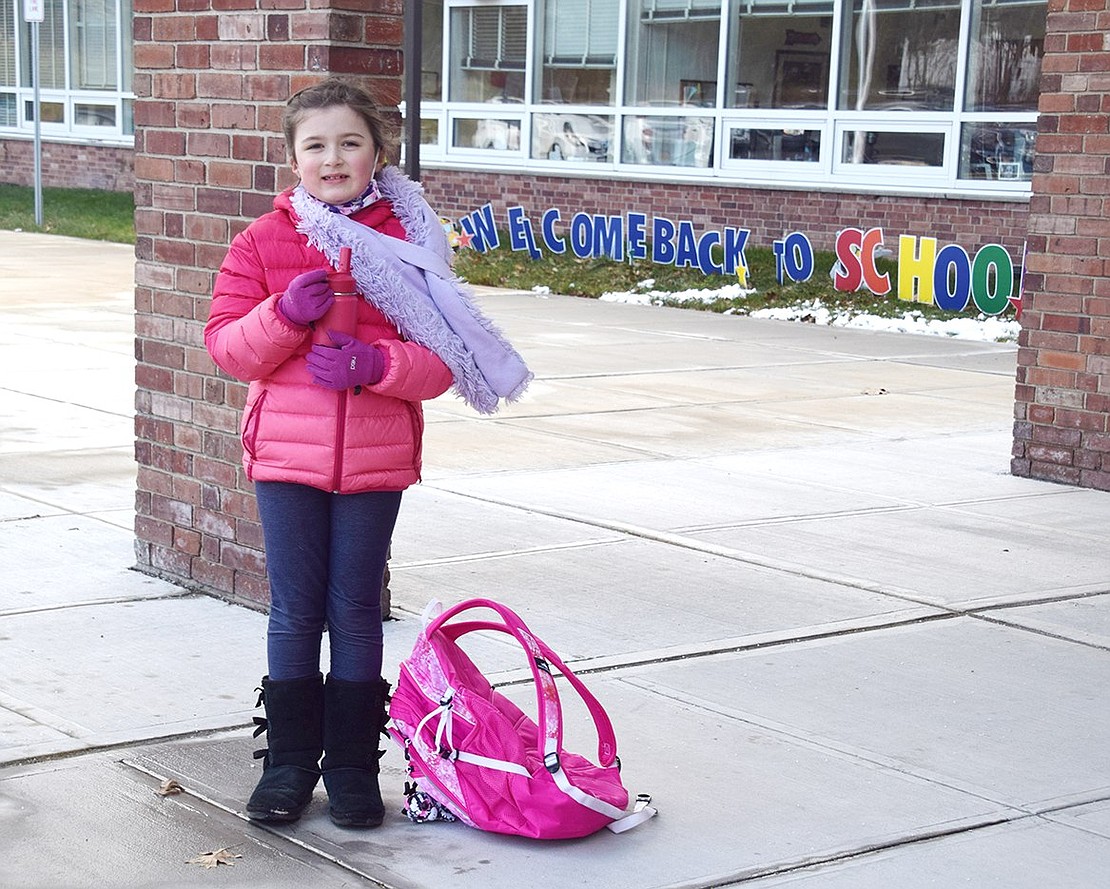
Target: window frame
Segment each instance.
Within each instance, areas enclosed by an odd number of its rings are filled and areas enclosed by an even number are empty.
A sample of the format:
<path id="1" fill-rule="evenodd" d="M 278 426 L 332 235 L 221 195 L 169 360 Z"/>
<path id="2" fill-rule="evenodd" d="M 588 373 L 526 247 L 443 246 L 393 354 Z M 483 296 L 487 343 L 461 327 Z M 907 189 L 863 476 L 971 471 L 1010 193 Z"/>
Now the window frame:
<path id="1" fill-rule="evenodd" d="M 63 64 L 63 87 L 39 86 L 39 104 L 60 103 L 63 107 L 64 120 L 60 122 L 39 121 L 40 133 L 53 141 L 128 147 L 134 145 L 133 114 L 127 114 L 126 106 L 136 99 L 131 87 L 133 80 L 133 50 L 129 44 L 132 39 L 130 25 L 133 15 L 132 0 L 111 0 L 115 18 L 116 50 L 114 59 L 116 87 L 112 89 L 78 87 L 74 85 L 75 69 L 73 55 L 73 5 L 71 0 L 54 0 L 61 8 L 61 24 L 58 30 L 62 41 L 60 49 L 55 45 L 52 53 L 56 58 L 60 52 Z M 0 138 L 31 138 L 34 131 L 34 113 L 26 114 L 27 103 L 33 103 L 35 94 L 34 83 L 27 74 L 32 63 L 26 35 L 33 29 L 24 19 L 22 0 L 0 0 L 5 6 L 14 10 L 12 44 L 14 48 L 15 82 L 12 86 L 0 86 L 0 93 L 15 96 L 16 118 L 14 126 L 0 125 Z M 77 105 L 100 105 L 113 107 L 116 120 L 113 126 L 94 126 L 77 123 L 76 112 Z M 40 28 L 40 41 L 46 40 Z"/>
<path id="2" fill-rule="evenodd" d="M 422 106 L 423 116 L 438 121 L 441 139 L 425 156 L 432 167 L 496 168 L 512 172 L 603 177 L 617 175 L 623 179 L 658 180 L 662 173 L 669 180 L 688 180 L 737 187 L 756 185 L 879 194 L 892 192 L 967 197 L 1027 198 L 1031 192 L 1031 177 L 1014 180 L 961 178 L 962 134 L 967 125 L 988 124 L 1036 129 L 1037 111 L 967 112 L 966 86 L 971 64 L 973 11 L 979 0 L 957 0 L 961 15 L 957 50 L 959 54 L 952 110 L 858 110 L 838 108 L 845 42 L 841 35 L 849 18 L 848 0 L 834 3 L 829 33 L 828 83 L 824 109 L 793 109 L 726 106 L 726 89 L 717 88 L 715 100 L 709 107 L 664 107 L 627 103 L 627 79 L 631 75 L 630 0 L 620 0 L 621 20 L 617 54 L 616 101 L 609 105 L 557 104 L 537 101 L 542 62 L 536 47 L 536 31 L 544 0 L 527 2 L 529 39 L 524 102 L 512 106 L 521 116 L 521 153 L 478 151 L 453 147 L 446 136 L 452 114 L 477 112 L 483 107 L 435 101 Z M 713 119 L 713 159 L 707 168 L 625 162 L 626 121 L 636 116 L 687 116 L 692 114 Z M 531 155 L 533 115 L 552 113 L 608 117 L 613 122 L 609 161 L 584 163 Z M 889 164 L 848 164 L 841 159 L 843 133 L 859 130 L 899 133 L 937 133 L 945 139 L 941 165 L 920 167 Z M 812 129 L 821 133 L 820 156 L 815 162 L 730 158 L 729 140 L 732 129 Z M 722 0 L 722 35 L 718 43 L 717 84 L 729 83 L 727 73 L 738 67 L 730 56 L 741 11 L 750 7 L 750 0 Z M 448 8 L 479 4 L 521 5 L 520 0 L 444 0 L 444 46 L 449 45 Z M 807 4 L 798 4 L 799 15 L 807 15 Z M 783 0 L 784 8 L 797 0 Z"/>

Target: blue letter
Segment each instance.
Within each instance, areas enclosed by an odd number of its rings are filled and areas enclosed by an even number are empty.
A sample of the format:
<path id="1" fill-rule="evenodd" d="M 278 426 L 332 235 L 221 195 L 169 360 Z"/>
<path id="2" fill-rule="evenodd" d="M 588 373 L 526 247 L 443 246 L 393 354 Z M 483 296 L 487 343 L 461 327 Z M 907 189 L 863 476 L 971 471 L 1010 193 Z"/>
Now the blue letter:
<path id="1" fill-rule="evenodd" d="M 673 238 L 676 230 L 674 224 L 666 218 L 660 217 L 653 217 L 652 261 L 658 264 L 673 264 L 676 256 Z"/>
<path id="2" fill-rule="evenodd" d="M 724 273 L 723 267 L 712 262 L 712 247 L 721 243 L 720 233 L 711 231 L 703 234 L 698 242 L 697 251 L 699 268 L 706 275 Z"/>
<path id="3" fill-rule="evenodd" d="M 627 221 L 629 244 L 628 252 L 629 258 L 642 260 L 647 258 L 647 252 L 645 244 L 645 231 L 647 218 L 646 214 L 630 212 L 627 216 Z"/>
<path id="4" fill-rule="evenodd" d="M 785 237 L 783 260 L 786 274 L 795 282 L 803 282 L 808 280 L 812 275 L 814 267 L 814 253 L 811 243 L 803 233 L 794 232 Z"/>
<path id="5" fill-rule="evenodd" d="M 565 242 L 554 234 L 553 225 L 560 220 L 561 215 L 559 210 L 555 208 L 551 208 L 544 212 L 541 221 L 541 228 L 543 240 L 547 249 L 554 254 L 563 254 L 566 249 Z"/>
<path id="6" fill-rule="evenodd" d="M 511 250 L 515 251 L 524 250 L 528 251 L 532 259 L 540 259 L 540 253 L 535 244 L 535 239 L 530 220 L 526 217 L 523 206 L 515 206 L 507 209 Z"/>
<path id="7" fill-rule="evenodd" d="M 697 267 L 697 245 L 692 223 L 688 221 L 679 222 L 677 253 L 675 263 L 677 267 L 688 267 L 693 268 Z"/>
<path id="8" fill-rule="evenodd" d="M 775 257 L 776 271 L 776 279 L 779 284 L 783 284 L 785 279 L 784 272 L 784 263 L 785 241 L 780 239 L 773 241 L 772 246 Z"/>
<path id="9" fill-rule="evenodd" d="M 971 261 L 965 249 L 958 245 L 947 245 L 936 254 L 933 270 L 933 301 L 938 308 L 948 311 L 961 312 L 967 307 L 971 293 Z"/>
<path id="10" fill-rule="evenodd" d="M 583 212 L 578 212 L 572 218 L 570 234 L 572 250 L 578 258 L 590 258 L 593 247 L 592 226 L 590 216 Z"/>
<path id="11" fill-rule="evenodd" d="M 610 216 L 594 215 L 594 243 L 593 252 L 596 257 L 606 256 L 615 261 L 623 261 L 623 219 L 618 216 Z"/>
<path id="12" fill-rule="evenodd" d="M 723 266 L 725 274 L 730 275 L 735 274 L 738 267 L 749 268 L 744 251 L 746 242 L 750 234 L 750 230 L 740 228 L 724 227 L 724 245 Z"/>
<path id="13" fill-rule="evenodd" d="M 491 202 L 487 204 L 460 220 L 461 227 L 473 238 L 472 247 L 481 253 L 499 247 L 500 243 L 494 220 Z"/>

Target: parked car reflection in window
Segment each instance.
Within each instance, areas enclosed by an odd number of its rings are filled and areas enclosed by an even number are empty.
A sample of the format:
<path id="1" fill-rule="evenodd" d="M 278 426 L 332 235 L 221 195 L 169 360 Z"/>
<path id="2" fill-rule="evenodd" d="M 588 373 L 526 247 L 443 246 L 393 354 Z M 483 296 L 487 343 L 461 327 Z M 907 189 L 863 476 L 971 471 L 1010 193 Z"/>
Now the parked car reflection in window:
<path id="1" fill-rule="evenodd" d="M 552 113 L 534 115 L 532 121 L 532 157 L 555 160 L 611 162 L 610 147 L 612 140 L 613 124 L 611 118 L 596 115 Z"/>

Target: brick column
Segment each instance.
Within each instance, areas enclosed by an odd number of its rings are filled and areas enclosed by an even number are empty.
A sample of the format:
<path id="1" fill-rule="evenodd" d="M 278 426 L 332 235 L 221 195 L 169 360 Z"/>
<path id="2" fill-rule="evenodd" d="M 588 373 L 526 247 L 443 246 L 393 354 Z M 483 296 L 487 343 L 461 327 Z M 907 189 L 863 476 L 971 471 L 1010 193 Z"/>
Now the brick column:
<path id="1" fill-rule="evenodd" d="M 1039 110 L 1037 152 L 1030 215 L 1024 306 L 1019 347 L 1012 473 L 1110 491 L 1110 188 L 1110 0 L 1050 0 Z"/>
<path id="2" fill-rule="evenodd" d="M 237 423 L 246 387 L 215 371 L 201 339 L 215 273 L 232 238 L 257 216 L 270 210 L 274 192 L 292 183 L 279 126 L 282 108 L 290 93 L 333 72 L 357 77 L 383 104 L 396 106 L 401 94 L 403 0 L 135 0 L 135 159 L 137 254 L 135 307 L 137 368 L 136 451 L 138 466 L 136 549 L 139 569 L 217 594 L 262 602 L 267 595 L 257 515 L 251 489 L 241 470 Z"/>

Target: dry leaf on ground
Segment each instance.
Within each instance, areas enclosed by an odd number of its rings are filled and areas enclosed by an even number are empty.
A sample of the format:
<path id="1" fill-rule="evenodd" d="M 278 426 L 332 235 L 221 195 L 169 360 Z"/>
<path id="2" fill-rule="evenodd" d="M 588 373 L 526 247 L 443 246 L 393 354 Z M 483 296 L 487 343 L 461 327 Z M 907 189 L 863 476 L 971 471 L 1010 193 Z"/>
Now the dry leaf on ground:
<path id="1" fill-rule="evenodd" d="M 222 864 L 230 866 L 234 866 L 234 859 L 242 858 L 242 856 L 231 852 L 229 848 L 222 848 L 218 850 L 203 853 L 187 861 L 186 863 L 199 865 L 205 868 L 215 868 Z"/>
<path id="2" fill-rule="evenodd" d="M 159 788 L 155 792 L 162 796 L 176 795 L 181 793 L 185 790 L 175 779 L 166 779 L 161 784 Z"/>

